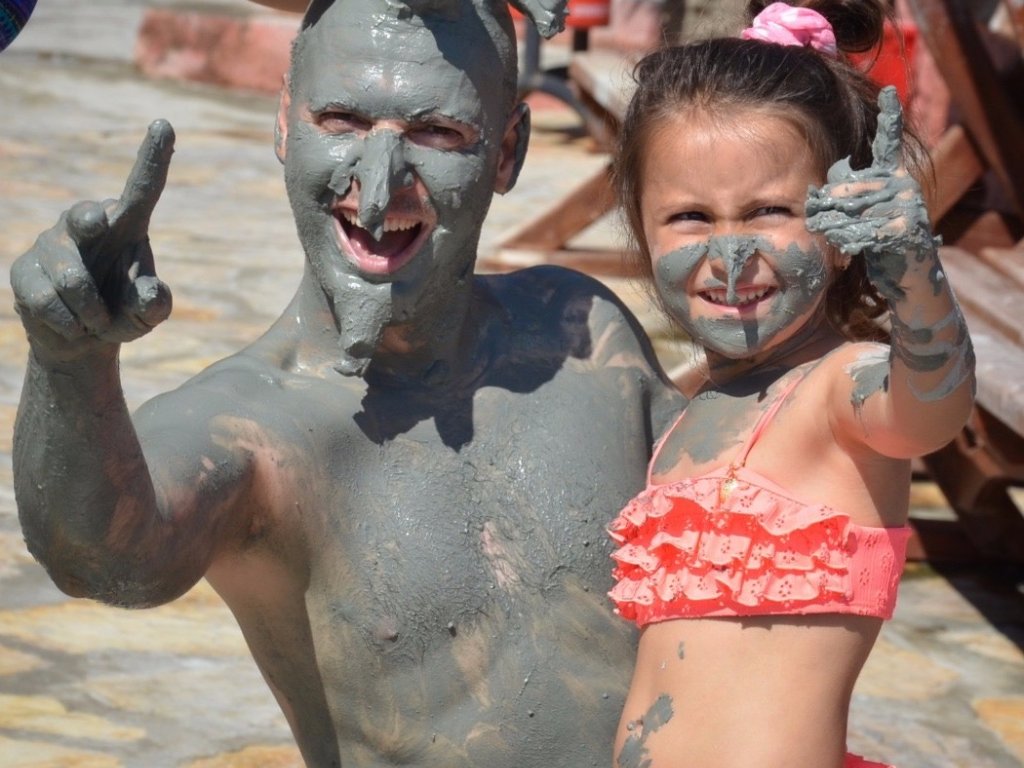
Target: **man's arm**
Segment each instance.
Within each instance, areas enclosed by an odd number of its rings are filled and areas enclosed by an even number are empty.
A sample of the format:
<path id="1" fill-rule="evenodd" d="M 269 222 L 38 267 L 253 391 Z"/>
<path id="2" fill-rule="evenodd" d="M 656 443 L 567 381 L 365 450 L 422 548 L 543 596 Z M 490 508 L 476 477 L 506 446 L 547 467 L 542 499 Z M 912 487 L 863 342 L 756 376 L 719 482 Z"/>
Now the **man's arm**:
<path id="1" fill-rule="evenodd" d="M 156 487 L 121 390 L 118 369 L 119 344 L 142 336 L 169 315 L 170 291 L 156 276 L 148 236 L 149 219 L 164 186 L 173 146 L 173 132 L 168 123 L 157 121 L 150 128 L 120 200 L 76 205 L 11 268 L 17 310 L 29 336 L 30 355 L 14 433 L 14 482 L 20 518 L 29 550 L 43 563 L 58 586 L 67 593 L 131 606 L 161 603 L 183 593 L 203 575 L 216 545 L 213 520 L 196 525 L 198 505 L 186 506 L 167 486 Z"/>
<path id="2" fill-rule="evenodd" d="M 679 386 L 662 367 L 647 333 L 639 321 L 624 303 L 613 292 L 607 291 L 610 304 L 607 325 L 611 339 L 616 339 L 615 345 L 620 349 L 605 364 L 632 359 L 631 364 L 641 371 L 648 395 L 648 417 L 651 434 L 651 450 L 657 441 L 671 426 L 688 403 L 688 399 Z"/>

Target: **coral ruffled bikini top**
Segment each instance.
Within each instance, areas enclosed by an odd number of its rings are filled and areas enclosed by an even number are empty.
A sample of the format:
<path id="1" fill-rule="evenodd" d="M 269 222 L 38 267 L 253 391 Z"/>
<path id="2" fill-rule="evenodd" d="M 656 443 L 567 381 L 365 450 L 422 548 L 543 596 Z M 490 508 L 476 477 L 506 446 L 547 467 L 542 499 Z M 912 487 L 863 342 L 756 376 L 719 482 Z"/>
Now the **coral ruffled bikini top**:
<path id="1" fill-rule="evenodd" d="M 825 504 L 808 504 L 793 498 L 777 484 L 744 466 L 751 449 L 802 377 L 795 379 L 763 415 L 732 464 L 705 475 L 665 484 L 651 484 L 649 469 L 647 488 L 629 503 L 607 529 L 619 546 L 614 553 L 616 584 L 609 594 L 619 614 L 641 626 L 660 621 L 678 618 L 811 614 L 853 614 L 891 618 L 911 528 L 865 527 L 852 522 L 849 516 Z M 651 460 L 652 468 L 664 441 L 663 436 Z"/>

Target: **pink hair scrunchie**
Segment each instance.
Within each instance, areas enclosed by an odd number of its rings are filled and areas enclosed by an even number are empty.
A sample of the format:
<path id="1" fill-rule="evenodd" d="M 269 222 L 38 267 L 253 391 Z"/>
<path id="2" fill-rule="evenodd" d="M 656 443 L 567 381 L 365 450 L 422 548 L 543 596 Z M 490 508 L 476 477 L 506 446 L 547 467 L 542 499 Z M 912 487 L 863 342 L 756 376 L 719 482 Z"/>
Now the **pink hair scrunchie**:
<path id="1" fill-rule="evenodd" d="M 808 46 L 822 53 L 835 57 L 839 54 L 832 26 L 825 17 L 816 11 L 808 8 L 795 7 L 783 2 L 774 2 L 763 9 L 753 20 L 752 25 L 741 32 L 741 39 L 757 40 L 789 46 Z"/>

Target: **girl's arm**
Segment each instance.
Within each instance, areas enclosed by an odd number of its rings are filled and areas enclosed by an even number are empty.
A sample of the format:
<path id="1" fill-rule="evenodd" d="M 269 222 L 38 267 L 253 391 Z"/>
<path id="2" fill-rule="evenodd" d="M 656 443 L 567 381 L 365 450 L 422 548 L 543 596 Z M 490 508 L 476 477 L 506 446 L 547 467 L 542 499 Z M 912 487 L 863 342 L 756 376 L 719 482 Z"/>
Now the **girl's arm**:
<path id="1" fill-rule="evenodd" d="M 953 438 L 968 418 L 974 397 L 974 356 L 966 325 L 939 260 L 937 242 L 932 233 L 920 189 L 901 164 L 902 114 L 894 88 L 885 88 L 879 96 L 880 113 L 871 167 L 853 172 L 844 160 L 829 170 L 829 184 L 811 193 L 808 202 L 808 229 L 822 233 L 848 257 L 859 253 L 866 261 L 869 277 L 890 308 L 892 346 L 857 345 L 854 359 L 845 359 L 843 371 L 836 379 L 835 425 L 840 433 L 892 458 L 911 458 L 937 449 Z"/>

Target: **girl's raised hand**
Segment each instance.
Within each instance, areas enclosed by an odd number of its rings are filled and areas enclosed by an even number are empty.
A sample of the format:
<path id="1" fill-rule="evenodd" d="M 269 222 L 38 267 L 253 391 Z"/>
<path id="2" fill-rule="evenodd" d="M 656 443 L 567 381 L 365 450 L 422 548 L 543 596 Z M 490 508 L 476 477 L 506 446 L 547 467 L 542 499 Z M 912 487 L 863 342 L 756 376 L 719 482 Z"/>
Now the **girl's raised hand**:
<path id="1" fill-rule="evenodd" d="M 829 169 L 825 187 L 809 189 L 806 205 L 806 226 L 809 231 L 822 234 L 847 257 L 863 253 L 871 281 L 882 296 L 891 303 L 904 297 L 902 282 L 912 258 L 920 262 L 936 254 L 937 242 L 932 235 L 928 214 L 919 185 L 908 173 L 902 161 L 903 127 L 902 111 L 895 88 L 888 86 L 880 92 L 877 132 L 872 147 L 873 163 L 865 169 L 853 171 L 847 158 L 836 163 Z"/>
<path id="2" fill-rule="evenodd" d="M 808 191 L 806 227 L 821 234 L 849 258 L 858 254 L 864 259 L 869 279 L 889 306 L 890 341 L 888 350 L 868 351 L 849 368 L 850 395 L 843 388 L 840 402 L 848 397 L 854 408 L 841 403 L 838 412 L 847 413 L 849 434 L 860 434 L 868 445 L 885 456 L 908 458 L 934 451 L 952 439 L 966 420 L 973 402 L 974 356 L 966 324 L 945 277 L 920 188 L 902 163 L 902 112 L 894 88 L 884 88 L 879 95 L 878 129 L 872 147 L 873 161 L 868 168 L 853 171 L 847 159 L 836 163 L 829 171 L 826 186 Z"/>

